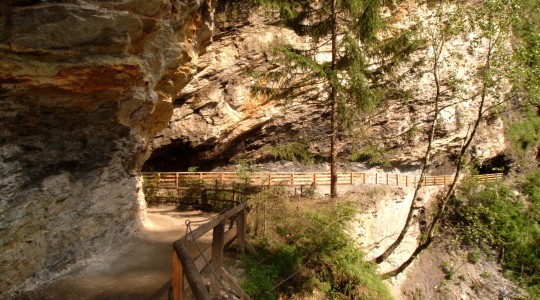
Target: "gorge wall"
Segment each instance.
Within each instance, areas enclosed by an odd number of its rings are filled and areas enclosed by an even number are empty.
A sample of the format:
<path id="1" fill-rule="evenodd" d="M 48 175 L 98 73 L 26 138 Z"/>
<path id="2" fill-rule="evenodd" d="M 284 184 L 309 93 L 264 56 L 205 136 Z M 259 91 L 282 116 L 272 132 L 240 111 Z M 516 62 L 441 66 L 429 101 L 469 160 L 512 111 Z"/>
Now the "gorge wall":
<path id="1" fill-rule="evenodd" d="M 14 1 L 0 2 L 0 298 L 4 298 L 23 284 L 45 279 L 72 264 L 107 248 L 138 228 L 144 215 L 144 202 L 140 196 L 140 180 L 137 175 L 147 155 L 147 145 L 156 132 L 164 128 L 172 113 L 172 101 L 195 73 L 198 57 L 210 43 L 213 24 L 212 2 L 195 0 L 49 1 Z"/>
<path id="2" fill-rule="evenodd" d="M 260 150 L 265 147 L 300 142 L 315 156 L 327 161 L 329 156 L 329 113 L 324 101 L 309 101 L 305 95 L 298 95 L 293 99 L 274 99 L 253 92 L 253 88 L 260 80 L 260 75 L 280 67 L 272 48 L 281 43 L 290 43 L 298 48 L 309 47 L 309 41 L 282 27 L 264 12 L 241 7 L 232 13 L 217 14 L 215 41 L 201 58 L 197 74 L 175 101 L 173 115 L 168 127 L 157 134 L 152 143 L 153 153 L 143 169 L 147 171 L 185 171 L 188 167 L 199 166 L 201 170 L 210 170 L 224 165 L 237 163 L 240 158 L 263 163 L 273 159 Z M 349 156 L 354 150 L 369 147 L 383 151 L 384 159 L 402 171 L 417 170 L 427 145 L 427 134 L 433 115 L 435 89 L 431 72 L 429 47 L 422 47 L 401 70 L 400 81 L 392 84 L 403 91 L 399 94 L 389 94 L 379 108 L 371 114 L 365 114 L 354 122 L 353 134 L 344 133 L 340 138 L 342 170 L 362 170 L 373 166 L 350 163 Z M 476 52 L 468 51 L 474 41 L 467 32 L 448 41 L 440 59 L 440 76 L 445 90 L 441 105 L 447 107 L 440 112 L 434 145 L 435 161 L 431 174 L 448 174 L 452 172 L 452 155 L 455 155 L 477 114 L 478 102 L 474 97 L 479 83 L 474 80 L 475 74 L 482 64 L 486 42 L 480 44 Z M 481 161 L 502 154 L 506 148 L 501 117 L 494 115 L 482 121 L 472 154 Z M 402 30 L 418 20 L 425 20 L 425 27 L 434 26 L 435 13 L 425 5 L 419 5 L 413 1 L 403 1 L 397 9 L 396 26 Z M 463 94 L 451 96 L 453 87 L 451 81 L 463 81 Z M 318 91 L 318 100 L 325 99 L 325 90 Z"/>

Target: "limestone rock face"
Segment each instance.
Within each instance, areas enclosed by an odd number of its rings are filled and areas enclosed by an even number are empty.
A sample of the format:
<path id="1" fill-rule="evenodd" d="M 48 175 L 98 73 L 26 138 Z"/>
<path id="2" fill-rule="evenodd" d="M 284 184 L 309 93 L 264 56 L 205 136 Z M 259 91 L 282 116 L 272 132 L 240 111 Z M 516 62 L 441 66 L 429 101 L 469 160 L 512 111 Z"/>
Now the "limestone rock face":
<path id="1" fill-rule="evenodd" d="M 266 17 L 261 11 L 250 12 L 244 11 L 245 15 L 236 20 L 220 23 L 212 45 L 208 49 L 207 53 L 200 58 L 197 74 L 181 93 L 174 103 L 174 112 L 168 127 L 157 134 L 152 142 L 153 152 L 144 170 L 166 170 L 175 171 L 192 166 L 202 166 L 207 169 L 243 157 L 253 158 L 257 156 L 256 150 L 265 145 L 295 141 L 303 137 L 324 135 L 327 123 L 321 116 L 324 106 L 319 103 L 286 102 L 254 94 L 252 88 L 256 81 L 250 73 L 272 67 L 273 48 L 279 44 L 284 42 L 302 45 L 307 43 L 305 39 L 296 35 L 290 30 L 272 24 L 276 21 Z"/>
<path id="2" fill-rule="evenodd" d="M 308 101 L 301 95 L 293 99 L 267 99 L 251 92 L 257 79 L 254 73 L 269 72 L 278 67 L 272 60 L 272 48 L 282 42 L 289 42 L 298 47 L 306 47 L 308 41 L 281 27 L 276 26 L 276 22 L 255 11 L 250 16 L 238 21 L 217 22 L 218 33 L 213 44 L 201 59 L 197 74 L 175 102 L 173 116 L 167 128 L 157 134 L 152 143 L 153 152 L 144 170 L 174 171 L 183 170 L 191 166 L 200 166 L 207 170 L 243 158 L 264 161 L 265 157 L 259 150 L 266 145 L 286 144 L 293 142 L 303 142 L 311 152 L 323 158 L 329 157 L 329 119 L 328 107 L 323 103 L 327 93 L 321 88 L 317 97 L 320 102 Z M 403 170 L 418 167 L 427 147 L 427 136 L 433 116 L 435 86 L 429 61 L 430 49 L 426 47 L 414 54 L 410 63 L 399 70 L 402 80 L 394 83 L 408 95 L 388 95 L 383 104 L 373 113 L 362 116 L 354 122 L 353 134 L 344 133 L 340 139 L 342 161 L 346 162 L 351 151 L 369 146 L 383 149 L 385 158 L 394 166 Z M 436 163 L 432 172 L 449 174 L 452 170 L 449 155 L 457 152 L 477 115 L 478 97 L 473 97 L 480 86 L 474 75 L 482 66 L 486 43 L 480 43 L 476 52 L 470 53 L 469 49 L 473 43 L 467 32 L 446 43 L 439 69 L 444 91 L 440 107 L 447 107 L 439 113 L 435 140 L 433 145 Z M 491 116 L 481 123 L 472 153 L 481 160 L 493 157 L 503 152 L 505 148 L 502 120 L 496 116 Z M 425 26 L 429 28 L 434 17 L 429 8 L 405 1 L 399 9 L 401 26 L 405 28 L 413 20 L 427 20 Z M 449 97 L 450 84 L 451 80 L 463 82 L 463 92 Z M 344 163 L 341 168 L 355 167 Z M 489 99 L 490 106 L 497 99 Z"/>
<path id="3" fill-rule="evenodd" d="M 43 279 L 92 254 L 105 249 L 138 227 L 144 215 L 144 205 L 140 198 L 140 181 L 137 174 L 146 157 L 148 143 L 155 133 L 165 127 L 172 113 L 172 101 L 195 73 L 198 57 L 210 43 L 213 24 L 212 1 L 127 0 L 115 1 L 14 1 L 0 2 L 0 299 L 23 283 Z"/>

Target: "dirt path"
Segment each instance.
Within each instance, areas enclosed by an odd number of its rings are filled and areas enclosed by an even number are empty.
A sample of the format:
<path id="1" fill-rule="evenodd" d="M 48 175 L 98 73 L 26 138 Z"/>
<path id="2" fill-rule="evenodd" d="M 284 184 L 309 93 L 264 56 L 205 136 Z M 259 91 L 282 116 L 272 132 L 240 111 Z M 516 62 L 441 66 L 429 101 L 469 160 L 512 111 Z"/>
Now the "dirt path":
<path id="1" fill-rule="evenodd" d="M 173 207 L 148 208 L 149 226 L 118 248 L 84 266 L 74 270 L 41 288 L 23 295 L 18 299 L 159 299 L 167 299 L 167 292 L 171 275 L 171 263 L 172 243 L 184 235 L 186 229 L 185 220 L 189 219 L 193 221 L 203 220 L 212 217 L 214 214 L 197 211 L 187 211 L 179 212 Z"/>

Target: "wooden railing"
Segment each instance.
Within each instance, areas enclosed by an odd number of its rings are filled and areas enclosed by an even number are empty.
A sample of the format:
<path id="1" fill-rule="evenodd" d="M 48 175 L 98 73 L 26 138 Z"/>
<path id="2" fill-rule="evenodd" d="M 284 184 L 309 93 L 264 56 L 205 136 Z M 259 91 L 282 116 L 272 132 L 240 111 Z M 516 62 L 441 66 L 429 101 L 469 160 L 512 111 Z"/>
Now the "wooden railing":
<path id="1" fill-rule="evenodd" d="M 314 185 L 330 185 L 330 173 L 318 172 L 291 172 L 267 173 L 257 172 L 251 173 L 244 177 L 234 172 L 159 172 L 155 173 L 142 173 L 146 186 L 173 187 L 180 187 L 189 185 L 194 183 L 209 184 L 218 183 L 224 185 L 231 185 L 235 183 L 240 183 L 244 180 L 253 185 L 264 185 L 268 186 L 275 185 L 301 186 Z M 413 176 L 398 174 L 378 173 L 339 172 L 337 181 L 338 185 L 375 184 L 398 186 L 417 186 L 419 176 Z M 426 176 L 422 182 L 422 186 L 433 186 L 450 185 L 454 178 L 454 175 L 443 175 L 439 176 Z M 492 181 L 502 179 L 503 173 L 496 173 L 494 174 L 475 175 L 472 177 L 481 182 Z"/>
<path id="2" fill-rule="evenodd" d="M 189 223 L 187 223 L 188 229 L 187 235 L 173 243 L 172 268 L 172 299 L 177 300 L 184 299 L 184 293 L 188 286 L 184 282 L 184 278 L 186 279 L 192 292 L 196 299 L 209 299 L 216 298 L 220 293 L 222 285 L 221 281 L 225 279 L 235 295 L 241 299 L 249 299 L 248 295 L 243 291 L 231 275 L 224 269 L 222 264 L 223 258 L 223 250 L 224 246 L 236 237 L 236 242 L 237 250 L 243 254 L 247 248 L 250 252 L 255 250 L 246 242 L 247 203 L 244 202 L 237 205 L 233 208 L 217 216 L 192 231 Z M 207 288 L 200 273 L 202 269 L 206 267 L 208 263 L 212 271 L 210 283 L 210 292 Z M 211 245 L 204 248 L 199 244 L 198 239 L 212 229 L 212 240 Z M 228 231 L 225 231 L 225 224 L 228 220 L 232 223 L 236 219 L 236 226 L 230 226 Z M 193 258 L 188 248 L 195 249 L 198 254 Z"/>

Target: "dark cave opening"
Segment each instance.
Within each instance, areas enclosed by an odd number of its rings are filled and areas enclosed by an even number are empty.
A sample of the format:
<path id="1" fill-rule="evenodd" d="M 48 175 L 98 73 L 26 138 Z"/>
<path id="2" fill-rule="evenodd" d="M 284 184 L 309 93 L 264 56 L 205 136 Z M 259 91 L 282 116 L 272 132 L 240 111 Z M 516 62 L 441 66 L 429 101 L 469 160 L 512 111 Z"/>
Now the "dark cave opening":
<path id="1" fill-rule="evenodd" d="M 504 154 L 500 154 L 485 160 L 479 163 L 475 167 L 479 174 L 483 174 L 504 173 L 506 176 L 510 170 L 510 167 L 513 162 L 513 160 Z"/>
<path id="2" fill-rule="evenodd" d="M 211 150 L 211 147 L 203 146 L 193 147 L 188 141 L 175 141 L 172 143 L 153 151 L 149 159 L 144 164 L 142 168 L 142 172 L 176 172 L 187 171 L 191 167 L 196 167 L 198 171 L 208 171 L 219 165 L 228 163 L 226 158 L 219 158 L 209 159 L 204 157 L 204 153 L 209 150 Z"/>

